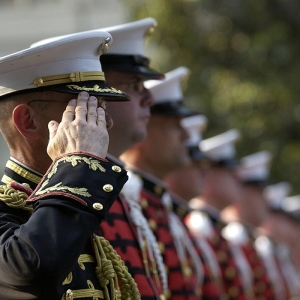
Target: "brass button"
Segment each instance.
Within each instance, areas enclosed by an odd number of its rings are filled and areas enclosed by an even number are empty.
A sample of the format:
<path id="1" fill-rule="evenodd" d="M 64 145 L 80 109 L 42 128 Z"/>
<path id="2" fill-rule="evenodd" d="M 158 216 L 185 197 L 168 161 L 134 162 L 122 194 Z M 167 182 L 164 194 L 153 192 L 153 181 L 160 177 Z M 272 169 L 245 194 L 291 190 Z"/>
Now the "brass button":
<path id="1" fill-rule="evenodd" d="M 94 203 L 93 206 L 94 209 L 97 210 L 102 210 L 103 209 L 103 205 L 100 203 Z"/>
<path id="2" fill-rule="evenodd" d="M 171 297 L 171 292 L 169 288 L 165 293 L 165 297 L 168 299 L 172 298 Z"/>
<path id="3" fill-rule="evenodd" d="M 184 208 L 179 206 L 179 208 L 178 206 L 176 210 L 178 215 L 182 217 L 186 215 L 187 212 L 186 211 Z"/>
<path id="4" fill-rule="evenodd" d="M 200 287 L 197 287 L 195 290 L 196 296 L 200 298 L 202 295 L 202 291 Z"/>
<path id="5" fill-rule="evenodd" d="M 264 276 L 264 272 L 265 272 L 263 267 L 261 266 L 256 266 L 256 268 L 255 266 L 253 270 L 254 276 L 257 280 L 258 279 L 262 278 L 263 274 Z"/>
<path id="6" fill-rule="evenodd" d="M 256 293 L 263 293 L 266 289 L 266 284 L 262 281 L 258 282 L 257 282 L 254 287 Z"/>
<path id="7" fill-rule="evenodd" d="M 41 78 L 35 78 L 33 82 L 35 86 L 37 86 L 38 87 L 43 85 L 43 79 Z"/>
<path id="8" fill-rule="evenodd" d="M 148 223 L 150 228 L 154 231 L 157 229 L 157 224 L 155 220 L 151 219 L 148 221 Z"/>
<path id="9" fill-rule="evenodd" d="M 191 273 L 193 273 L 191 268 L 188 266 L 184 266 L 182 270 L 185 277 L 188 278 L 193 274 Z"/>
<path id="10" fill-rule="evenodd" d="M 230 266 L 226 268 L 225 273 L 226 278 L 231 279 L 233 279 L 236 275 L 236 269 L 235 271 L 234 267 Z"/>
<path id="11" fill-rule="evenodd" d="M 166 266 L 164 266 L 165 271 L 168 276 L 169 273 L 169 268 Z"/>
<path id="12" fill-rule="evenodd" d="M 158 247 L 161 253 L 163 254 L 165 251 L 165 246 L 162 242 L 158 242 Z"/>
<path id="13" fill-rule="evenodd" d="M 140 202 L 141 207 L 144 208 L 144 209 L 148 207 L 148 203 L 147 199 L 143 198 L 142 198 Z"/>
<path id="14" fill-rule="evenodd" d="M 235 298 L 239 295 L 239 291 L 238 287 L 234 286 L 233 286 L 229 288 L 228 293 L 231 298 Z"/>
<path id="15" fill-rule="evenodd" d="M 164 189 L 160 186 L 159 185 L 155 185 L 154 187 L 154 191 L 156 195 L 160 196 L 162 194 L 163 190 Z"/>
<path id="16" fill-rule="evenodd" d="M 114 165 L 113 167 L 112 165 L 112 170 L 115 172 L 120 173 L 121 171 L 121 167 L 120 167 L 116 165 Z"/>
<path id="17" fill-rule="evenodd" d="M 217 254 L 217 258 L 219 263 L 224 263 L 226 262 L 228 258 L 227 257 L 227 253 L 221 250 L 222 251 L 218 251 Z"/>
<path id="18" fill-rule="evenodd" d="M 110 184 L 106 184 L 103 186 L 103 190 L 106 192 L 110 192 L 113 191 L 113 186 Z"/>

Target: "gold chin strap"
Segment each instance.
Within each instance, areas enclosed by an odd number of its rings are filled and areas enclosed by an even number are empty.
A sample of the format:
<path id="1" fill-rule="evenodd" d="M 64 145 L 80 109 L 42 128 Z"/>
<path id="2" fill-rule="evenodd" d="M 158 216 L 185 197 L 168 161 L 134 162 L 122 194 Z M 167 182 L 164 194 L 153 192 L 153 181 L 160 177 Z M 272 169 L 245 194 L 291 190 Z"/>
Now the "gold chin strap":
<path id="1" fill-rule="evenodd" d="M 92 72 L 72 72 L 74 73 L 56 75 L 43 77 L 38 77 L 34 79 L 33 84 L 37 87 L 38 87 L 61 84 L 65 83 L 80 82 L 97 80 L 98 81 L 105 81 L 105 79 L 104 72 L 94 71 L 90 71 Z"/>

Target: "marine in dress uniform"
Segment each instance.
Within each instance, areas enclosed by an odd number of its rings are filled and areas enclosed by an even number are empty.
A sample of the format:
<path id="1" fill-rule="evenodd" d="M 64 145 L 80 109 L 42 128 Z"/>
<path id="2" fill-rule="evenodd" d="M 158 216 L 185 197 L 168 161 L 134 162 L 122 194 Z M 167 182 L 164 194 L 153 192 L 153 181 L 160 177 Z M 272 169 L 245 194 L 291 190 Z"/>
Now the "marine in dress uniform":
<path id="1" fill-rule="evenodd" d="M 201 119 L 196 120 L 195 117 L 189 117 L 182 120 L 184 127 L 188 130 L 190 137 L 188 144 L 190 154 L 193 160 L 193 164 L 170 175 L 167 179 L 168 184 L 172 190 L 180 195 L 188 202 L 192 210 L 187 216 L 185 221 L 200 247 L 204 248 L 203 240 L 209 243 L 209 249 L 206 245 L 207 256 L 210 256 L 210 264 L 216 281 L 218 281 L 224 299 L 252 299 L 247 291 L 250 285 L 245 277 L 241 263 L 245 258 L 235 256 L 228 242 L 222 235 L 221 231 L 227 224 L 220 218 L 220 210 L 225 205 L 232 202 L 221 201 L 217 201 L 216 195 L 211 194 L 208 196 L 203 175 L 207 169 L 212 168 L 221 169 L 225 172 L 228 167 L 228 173 L 232 172 L 231 170 L 236 164 L 233 159 L 235 153 L 234 144 L 239 136 L 239 132 L 235 130 L 231 130 L 211 140 L 206 144 L 204 149 L 207 153 L 200 151 L 199 147 L 201 143 L 203 130 L 205 127 Z M 218 182 L 214 176 L 215 184 L 219 186 Z M 225 194 L 222 193 L 223 198 L 226 199 Z M 213 197 L 215 201 L 210 201 Z"/>
<path id="2" fill-rule="evenodd" d="M 288 197 L 292 189 L 291 183 L 284 181 L 278 183 L 267 186 L 264 190 L 264 195 L 268 205 L 269 212 L 267 217 L 261 226 L 260 234 L 267 237 L 266 238 L 269 243 L 269 250 L 273 256 L 279 273 L 278 276 L 281 282 L 284 296 L 281 298 L 290 299 L 300 297 L 299 275 L 292 259 L 292 253 L 294 250 L 294 245 L 291 246 L 290 239 L 294 242 L 297 238 L 299 227 L 298 220 L 287 210 L 290 208 L 295 209 L 292 197 Z M 274 222 L 279 224 L 279 226 L 273 227 Z M 272 222 L 268 222 L 270 218 Z"/>
<path id="3" fill-rule="evenodd" d="M 100 223 L 104 218 L 127 179 L 126 171 L 105 159 L 107 144 L 100 143 L 98 139 L 105 137 L 99 133 L 106 132 L 105 121 L 101 119 L 91 118 L 86 114 L 97 115 L 95 98 L 91 97 L 84 91 L 103 100 L 128 100 L 128 96 L 121 91 L 107 86 L 104 82 L 104 77 L 99 60 L 100 53 L 106 50 L 111 41 L 111 37 L 106 31 L 88 34 L 81 34 L 73 38 L 63 38 L 59 41 L 49 42 L 0 58 L 0 106 L 2 117 L 0 124 L 1 131 L 10 146 L 12 156 L 7 163 L 0 187 L 0 298 L 4 300 L 15 299 L 103 299 L 128 298 L 141 299 L 136 284 L 128 272 L 120 258 L 106 240 L 94 234 Z M 47 128 L 47 120 L 41 120 L 51 111 L 56 120 L 61 120 L 61 114 L 67 105 L 62 102 L 69 103 L 58 129 L 58 123 L 50 122 L 50 141 L 47 155 L 46 149 L 48 141 Z M 64 139 L 61 138 L 67 126 L 69 130 Z M 77 104 L 69 100 L 78 95 Z M 81 146 L 72 146 L 75 141 L 80 142 Z M 80 149 L 71 153 L 67 149 Z M 96 123 L 101 121 L 101 131 Z M 87 130 L 86 134 L 82 134 L 83 127 Z M 49 109 L 45 109 L 46 101 L 49 105 Z M 91 137 L 96 139 L 86 143 Z M 73 126 L 78 121 L 81 125 Z M 54 113 L 54 105 L 58 108 Z M 85 141 L 86 148 L 82 150 Z M 40 174 L 45 170 L 45 175 Z"/>
<path id="4" fill-rule="evenodd" d="M 147 79 L 163 78 L 165 76 L 149 67 L 149 60 L 144 54 L 144 48 L 145 38 L 151 34 L 156 26 L 156 22 L 152 17 L 106 28 L 89 31 L 85 33 L 104 31 L 109 32 L 112 36 L 114 42 L 101 57 L 101 63 L 106 75 L 106 82 L 115 87 L 122 89 L 131 97 L 131 101 L 116 104 L 107 103 L 106 109 L 114 121 L 114 127 L 109 131 L 110 139 L 108 159 L 123 168 L 123 163 L 118 159 L 119 155 L 134 143 L 139 141 L 145 136 L 147 121 L 139 120 L 150 115 L 150 106 L 153 102 L 152 98 L 144 87 L 143 81 Z M 133 192 L 138 190 L 139 184 L 134 177 L 130 175 L 129 190 L 125 189 L 112 205 L 107 218 L 98 229 L 98 234 L 106 238 L 113 246 L 124 261 L 129 271 L 134 278 L 140 290 L 142 299 L 163 299 L 167 289 L 167 281 L 164 266 L 161 255 L 158 250 L 157 243 L 154 236 L 141 212 L 141 208 L 135 200 L 135 196 Z M 62 37 L 50 38 L 57 40 Z"/>
<path id="5" fill-rule="evenodd" d="M 165 155 L 177 155 L 178 160 L 174 159 L 177 168 L 182 163 L 189 162 L 189 158 L 183 141 L 187 136 L 181 127 L 180 122 L 183 117 L 199 114 L 189 109 L 182 104 L 183 97 L 182 92 L 182 80 L 188 75 L 189 71 L 186 67 L 179 67 L 165 74 L 165 80 L 145 82 L 145 86 L 149 89 L 155 100 L 155 104 L 151 108 L 152 116 L 149 123 L 156 122 L 158 117 L 165 124 L 161 128 L 162 138 L 168 140 L 168 133 L 164 132 L 167 126 L 172 127 L 171 132 L 175 135 L 179 134 L 181 140 L 178 147 L 183 147 L 183 153 L 177 154 L 178 144 L 174 145 L 171 143 L 167 145 L 159 145 L 159 141 L 155 141 L 157 134 L 149 130 L 146 140 L 128 150 L 120 157 L 128 163 L 128 168 L 140 177 L 143 182 L 143 188 L 140 195 L 140 202 L 145 216 L 159 243 L 160 248 L 168 274 L 169 290 L 167 297 L 169 299 L 205 299 L 202 293 L 204 287 L 211 290 L 213 296 L 209 299 L 219 299 L 219 294 L 203 259 L 198 253 L 193 241 L 188 232 L 181 217 L 177 212 L 181 205 L 174 205 L 174 200 L 163 181 L 163 176 L 157 172 L 157 164 L 162 163 L 161 169 L 166 173 L 170 172 L 170 164 L 164 167 Z M 148 161 L 150 168 L 142 168 L 143 162 L 135 164 L 136 160 L 142 159 L 135 151 L 139 153 L 151 153 L 156 162 Z M 148 145 L 151 143 L 151 147 L 156 147 L 156 152 L 152 153 L 150 149 L 140 148 L 141 144 Z M 170 147 L 172 152 L 163 154 L 162 148 L 167 149 L 164 147 Z M 153 138 L 150 142 L 149 136 Z"/>
<path id="6" fill-rule="evenodd" d="M 269 167 L 271 160 L 271 154 L 267 151 L 261 151 L 242 158 L 239 164 L 238 174 L 243 186 L 243 195 L 239 206 L 232 205 L 237 208 L 235 212 L 236 214 L 225 230 L 225 233 L 230 240 L 239 245 L 245 254 L 251 268 L 252 274 L 253 286 L 256 299 L 277 299 L 280 292 L 280 282 L 276 286 L 271 278 L 278 273 L 272 260 L 268 260 L 261 250 L 266 244 L 264 239 L 257 239 L 257 228 L 267 214 L 265 201 L 263 195 L 263 188 L 265 187 L 269 174 Z"/>
<path id="7" fill-rule="evenodd" d="M 153 102 L 152 97 L 144 86 L 143 81 L 151 79 L 159 79 L 165 76 L 149 66 L 149 60 L 145 55 L 144 45 L 147 37 L 152 34 L 157 24 L 153 18 L 146 18 L 141 20 L 104 29 L 111 33 L 116 42 L 103 57 L 103 68 L 108 75 L 108 83 L 123 89 L 131 96 L 131 103 L 123 103 L 121 112 L 116 105 L 108 105 L 107 110 L 115 120 L 115 128 L 111 131 L 109 153 L 112 160 L 119 161 L 118 157 L 131 146 L 145 138 L 147 122 L 150 112 L 150 106 Z M 163 260 L 158 248 L 158 243 L 143 214 L 139 202 L 139 195 L 142 183 L 134 174 L 128 171 L 129 179 L 119 198 L 114 204 L 106 222 L 102 223 L 99 231 L 110 241 L 124 261 L 130 272 L 134 277 L 142 294 L 142 299 L 165 299 L 168 287 L 167 277 Z"/>

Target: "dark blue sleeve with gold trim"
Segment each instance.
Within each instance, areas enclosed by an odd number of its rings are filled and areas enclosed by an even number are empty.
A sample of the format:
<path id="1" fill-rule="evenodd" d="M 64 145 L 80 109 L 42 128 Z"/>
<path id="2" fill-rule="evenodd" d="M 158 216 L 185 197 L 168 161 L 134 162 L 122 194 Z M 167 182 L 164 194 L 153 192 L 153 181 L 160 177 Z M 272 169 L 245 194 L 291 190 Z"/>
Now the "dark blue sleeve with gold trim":
<path id="1" fill-rule="evenodd" d="M 82 250 L 90 236 L 104 218 L 127 179 L 126 171 L 119 167 L 105 160 L 82 153 L 73 153 L 56 159 L 37 188 L 28 199 L 28 203 L 33 203 L 34 211 L 32 215 L 27 212 L 12 208 L 0 201 L 0 299 L 61 299 L 61 284 L 75 264 Z"/>

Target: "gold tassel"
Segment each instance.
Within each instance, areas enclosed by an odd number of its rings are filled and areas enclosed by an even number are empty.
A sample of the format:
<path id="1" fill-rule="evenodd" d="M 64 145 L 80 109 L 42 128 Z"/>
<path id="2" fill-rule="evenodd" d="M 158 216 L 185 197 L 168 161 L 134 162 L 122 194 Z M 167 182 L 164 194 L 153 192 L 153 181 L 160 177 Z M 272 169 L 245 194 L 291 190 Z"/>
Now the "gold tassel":
<path id="1" fill-rule="evenodd" d="M 124 263 L 108 241 L 101 237 L 94 234 L 93 237 L 94 249 L 96 254 L 98 278 L 100 284 L 104 284 L 107 289 L 106 284 L 110 283 L 112 299 L 127 300 L 140 300 L 141 298 L 136 282 L 135 282 Z M 121 292 L 118 284 L 118 278 L 121 286 Z M 108 260 L 111 263 L 107 263 Z M 107 294 L 106 297 L 110 297 Z M 110 298 L 104 298 L 108 300 Z"/>

